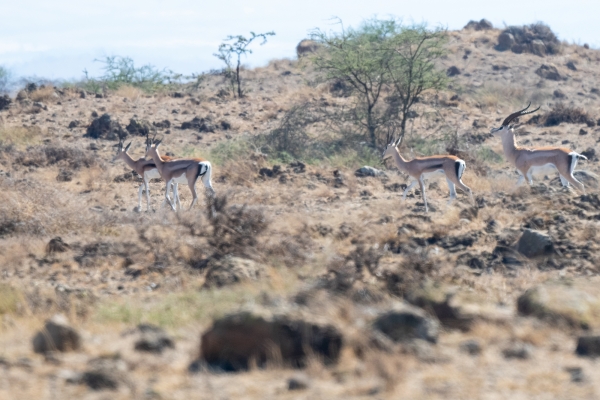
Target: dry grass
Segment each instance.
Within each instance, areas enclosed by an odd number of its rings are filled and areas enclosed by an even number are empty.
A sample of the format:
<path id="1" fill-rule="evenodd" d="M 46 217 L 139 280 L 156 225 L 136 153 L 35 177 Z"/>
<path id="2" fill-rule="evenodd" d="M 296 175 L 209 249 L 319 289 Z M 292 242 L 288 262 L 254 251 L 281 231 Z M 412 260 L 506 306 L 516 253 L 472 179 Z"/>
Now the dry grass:
<path id="1" fill-rule="evenodd" d="M 29 94 L 30 99 L 36 102 L 48 102 L 56 99 L 55 95 L 55 88 L 51 86 L 45 86 L 34 91 Z"/>
<path id="2" fill-rule="evenodd" d="M 128 85 L 123 85 L 118 88 L 118 89 L 114 91 L 114 95 L 117 96 L 125 98 L 129 100 L 137 100 L 144 95 L 144 92 L 140 89 L 136 87 Z"/>
<path id="3" fill-rule="evenodd" d="M 38 144 L 43 136 L 42 129 L 36 126 L 27 127 L 19 126 L 8 126 L 4 125 L 0 127 L 0 145 L 5 146 L 16 146 L 18 149 L 28 145 Z"/>

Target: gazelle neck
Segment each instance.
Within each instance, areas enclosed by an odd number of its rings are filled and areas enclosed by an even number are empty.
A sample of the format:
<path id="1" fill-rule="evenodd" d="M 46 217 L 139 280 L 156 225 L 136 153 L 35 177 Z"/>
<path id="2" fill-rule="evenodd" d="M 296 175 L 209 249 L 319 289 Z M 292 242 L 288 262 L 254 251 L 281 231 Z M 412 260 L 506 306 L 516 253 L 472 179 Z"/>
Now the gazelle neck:
<path id="1" fill-rule="evenodd" d="M 136 170 L 137 170 L 137 164 L 125 150 L 122 154 L 122 158 L 124 161 L 131 169 Z"/>
<path id="2" fill-rule="evenodd" d="M 502 134 L 502 139 L 503 151 L 506 157 L 510 162 L 514 163 L 516 156 L 517 147 L 516 145 L 514 131 L 512 130 L 508 130 Z"/>
<path id="3" fill-rule="evenodd" d="M 149 153 L 150 156 L 155 163 L 156 167 L 162 175 L 162 170 L 164 165 L 164 161 L 162 160 L 158 151 L 158 149 L 152 149 Z"/>
<path id="4" fill-rule="evenodd" d="M 406 161 L 400 154 L 397 148 L 394 148 L 392 153 L 395 163 L 396 161 L 397 166 L 403 170 L 407 169 L 406 168 Z"/>

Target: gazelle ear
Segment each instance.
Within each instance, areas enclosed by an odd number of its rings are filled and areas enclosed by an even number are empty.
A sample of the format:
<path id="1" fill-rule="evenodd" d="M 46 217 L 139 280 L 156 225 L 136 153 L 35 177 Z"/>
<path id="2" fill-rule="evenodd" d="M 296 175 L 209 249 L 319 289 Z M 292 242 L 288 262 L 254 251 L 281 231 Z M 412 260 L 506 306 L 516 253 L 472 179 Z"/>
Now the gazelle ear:
<path id="1" fill-rule="evenodd" d="M 124 151 L 127 152 L 129 149 L 132 143 L 131 141 L 127 146 L 126 146 Z"/>
<path id="2" fill-rule="evenodd" d="M 159 140 L 155 143 L 155 148 L 159 148 L 157 147 L 161 144 L 162 140 L 163 139 Z"/>

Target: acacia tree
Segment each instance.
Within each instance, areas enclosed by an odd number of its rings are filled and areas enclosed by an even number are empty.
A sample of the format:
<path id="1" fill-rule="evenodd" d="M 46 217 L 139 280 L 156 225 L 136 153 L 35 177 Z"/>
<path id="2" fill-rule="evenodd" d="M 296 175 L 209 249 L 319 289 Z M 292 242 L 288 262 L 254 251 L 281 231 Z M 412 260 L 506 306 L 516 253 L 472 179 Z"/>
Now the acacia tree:
<path id="1" fill-rule="evenodd" d="M 258 34 L 251 32 L 249 39 L 241 35 L 233 36 L 229 35 L 219 47 L 218 52 L 213 55 L 225 63 L 226 67 L 225 73 L 231 84 L 235 94 L 235 85 L 237 85 L 237 93 L 239 99 L 244 95 L 241 88 L 241 78 L 240 74 L 241 62 L 241 57 L 244 55 L 251 54 L 252 50 L 248 48 L 255 39 L 261 38 L 263 39 L 260 45 L 264 45 L 267 41 L 267 36 L 274 36 L 275 32 L 270 32 Z M 233 64 L 232 57 L 236 58 L 235 62 L 236 64 L 234 69 Z"/>
<path id="2" fill-rule="evenodd" d="M 354 121 L 366 130 L 371 145 L 377 148 L 378 142 L 385 146 L 390 135 L 395 133 L 395 127 L 399 126 L 400 134 L 404 136 L 408 115 L 418 96 L 425 90 L 442 88 L 445 83 L 445 75 L 435 68 L 435 61 L 444 54 L 443 46 L 444 32 L 440 30 L 430 31 L 423 26 L 404 26 L 395 19 L 383 20 L 373 19 L 365 22 L 357 29 L 342 29 L 342 33 L 327 33 L 317 29 L 311 35 L 314 40 L 323 45 L 324 51 L 318 52 L 312 57 L 314 64 L 327 80 L 344 82 L 356 99 L 354 106 L 350 110 L 350 116 Z"/>

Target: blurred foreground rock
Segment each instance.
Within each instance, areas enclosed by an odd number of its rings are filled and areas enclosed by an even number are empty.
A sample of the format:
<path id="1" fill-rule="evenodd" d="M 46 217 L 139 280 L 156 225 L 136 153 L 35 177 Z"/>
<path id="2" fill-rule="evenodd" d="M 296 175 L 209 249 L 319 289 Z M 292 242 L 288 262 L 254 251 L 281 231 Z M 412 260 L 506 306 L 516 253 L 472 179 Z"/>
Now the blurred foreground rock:
<path id="1" fill-rule="evenodd" d="M 546 255 L 549 255 L 553 253 L 553 245 L 551 237 L 541 232 L 529 229 L 526 229 L 520 238 L 517 244 L 517 250 L 522 254 L 529 258 L 533 258 Z"/>
<path id="2" fill-rule="evenodd" d="M 226 371 L 246 370 L 252 365 L 263 367 L 269 362 L 278 363 L 295 367 L 306 367 L 307 358 L 313 355 L 323 360 L 324 364 L 332 364 L 338 361 L 343 341 L 342 335 L 335 327 L 282 314 L 278 315 L 263 315 L 259 313 L 247 312 L 242 312 L 217 319 L 211 328 L 201 336 L 200 360 L 206 363 L 211 367 Z"/>
<path id="3" fill-rule="evenodd" d="M 58 314 L 46 321 L 44 328 L 33 337 L 33 348 L 35 353 L 45 353 L 51 351 L 59 351 L 64 352 L 81 349 L 81 339 L 79 333 L 73 328 L 69 326 L 67 318 L 63 315 Z"/>
<path id="4" fill-rule="evenodd" d="M 436 344 L 438 338 L 440 325 L 438 321 L 433 317 L 428 316 L 423 310 L 407 305 L 403 305 L 397 307 L 391 311 L 384 312 L 375 320 L 373 325 L 375 329 L 383 333 L 394 341 L 399 342 L 414 339 L 422 339 Z"/>
<path id="5" fill-rule="evenodd" d="M 149 324 L 141 324 L 136 328 L 140 335 L 140 338 L 135 343 L 134 350 L 161 354 L 166 348 L 174 348 L 175 346 L 173 339 L 160 327 Z"/>

